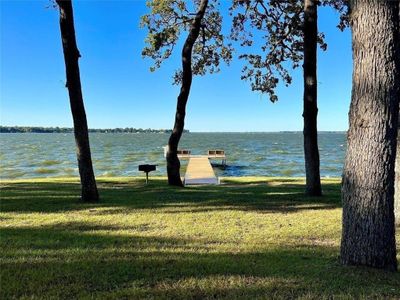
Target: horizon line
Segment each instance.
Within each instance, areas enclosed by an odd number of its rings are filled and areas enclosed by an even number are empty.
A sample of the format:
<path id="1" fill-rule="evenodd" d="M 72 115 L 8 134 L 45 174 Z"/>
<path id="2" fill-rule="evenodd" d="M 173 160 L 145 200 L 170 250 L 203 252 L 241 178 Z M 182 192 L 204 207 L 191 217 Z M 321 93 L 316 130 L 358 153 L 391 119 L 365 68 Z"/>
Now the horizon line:
<path id="1" fill-rule="evenodd" d="M 189 129 L 184 129 L 188 131 L 183 133 L 302 133 L 304 130 L 289 130 L 267 131 L 261 131 L 257 130 L 253 131 L 249 130 L 243 131 L 205 131 L 201 130 L 197 131 L 193 131 Z M 143 130 L 166 131 L 170 131 L 173 129 L 161 128 L 144 128 L 138 127 L 140 128 L 132 127 L 116 127 L 112 128 L 88 128 L 88 130 L 113 130 L 120 129 L 124 130 L 126 129 Z M 49 129 L 56 128 L 65 129 L 69 129 L 73 130 L 73 127 L 61 126 L 34 126 L 28 125 L 30 126 L 20 125 L 0 125 L 0 127 L 23 128 L 38 128 Z M 334 133 L 344 133 L 348 130 L 318 130 L 318 133 L 325 133 L 329 132 Z"/>

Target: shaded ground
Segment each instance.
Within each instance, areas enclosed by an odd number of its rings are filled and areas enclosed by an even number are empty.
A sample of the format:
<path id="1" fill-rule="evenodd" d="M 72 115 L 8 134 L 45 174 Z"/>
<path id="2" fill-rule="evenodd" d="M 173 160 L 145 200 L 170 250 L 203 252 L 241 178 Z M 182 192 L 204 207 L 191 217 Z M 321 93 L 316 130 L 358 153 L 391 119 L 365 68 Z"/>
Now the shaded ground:
<path id="1" fill-rule="evenodd" d="M 303 181 L 299 179 L 255 178 L 227 179 L 222 186 L 196 187 L 181 189 L 168 187 L 163 179 L 153 179 L 147 187 L 142 180 L 122 178 L 100 180 L 101 204 L 83 204 L 78 202 L 79 186 L 76 181 L 69 179 L 51 179 L 5 182 L 1 184 L 1 212 L 0 216 L 1 236 L 1 299 L 18 298 L 152 298 L 187 299 L 224 298 L 228 299 L 243 298 L 253 299 L 260 298 L 400 298 L 400 273 L 392 273 L 365 268 L 343 267 L 337 263 L 341 227 L 340 184 L 338 180 L 326 180 L 323 185 L 324 198 L 308 198 L 303 195 Z"/>

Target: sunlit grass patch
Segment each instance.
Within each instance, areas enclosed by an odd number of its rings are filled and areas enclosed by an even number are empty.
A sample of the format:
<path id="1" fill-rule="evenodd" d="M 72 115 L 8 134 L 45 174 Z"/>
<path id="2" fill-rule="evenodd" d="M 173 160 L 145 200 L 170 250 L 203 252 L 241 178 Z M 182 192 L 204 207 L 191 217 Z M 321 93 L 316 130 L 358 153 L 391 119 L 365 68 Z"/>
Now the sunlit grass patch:
<path id="1" fill-rule="evenodd" d="M 400 273 L 391 273 L 365 268 L 345 268 L 338 264 L 341 223 L 340 179 L 330 179 L 323 182 L 324 196 L 320 198 L 304 197 L 304 179 L 255 177 L 249 178 L 225 178 L 221 186 L 201 186 L 182 189 L 167 186 L 165 178 L 155 177 L 146 186 L 143 178 L 98 178 L 102 202 L 96 204 L 79 203 L 79 182 L 74 178 L 67 178 L 3 181 L 1 185 L 1 298 L 128 298 L 168 298 L 172 299 L 237 298 L 260 299 L 277 298 L 341 298 L 400 297 Z"/>

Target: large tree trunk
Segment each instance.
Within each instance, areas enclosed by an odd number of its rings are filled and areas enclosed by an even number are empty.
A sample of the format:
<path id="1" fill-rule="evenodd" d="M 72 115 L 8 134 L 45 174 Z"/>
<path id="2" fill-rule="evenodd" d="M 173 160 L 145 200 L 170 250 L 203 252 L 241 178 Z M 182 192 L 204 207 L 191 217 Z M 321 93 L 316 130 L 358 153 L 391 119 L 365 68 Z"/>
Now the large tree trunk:
<path id="1" fill-rule="evenodd" d="M 304 73 L 304 83 L 303 110 L 304 126 L 303 132 L 304 138 L 305 169 L 306 171 L 306 194 L 310 196 L 321 196 L 320 167 L 320 162 L 318 146 L 317 117 L 318 112 L 317 103 L 317 16 L 317 0 L 305 0 L 304 5 L 304 26 L 303 30 L 304 36 L 304 63 L 303 67 Z"/>
<path id="2" fill-rule="evenodd" d="M 343 221 L 340 262 L 347 265 L 364 265 L 391 270 L 397 270 L 393 204 L 394 186 L 394 174 L 399 103 L 400 82 L 399 63 L 400 56 L 399 45 L 399 1 L 387 1 L 353 0 L 351 4 L 351 11 L 353 55 L 353 80 L 352 95 L 349 116 L 349 125 L 347 150 L 342 183 Z"/>
<path id="3" fill-rule="evenodd" d="M 184 128 L 184 123 L 186 111 L 186 106 L 192 82 L 192 68 L 191 63 L 193 46 L 199 35 L 201 27 L 201 23 L 205 13 L 208 4 L 208 0 L 201 0 L 197 13 L 191 25 L 189 34 L 184 44 L 182 52 L 182 83 L 179 95 L 177 99 L 177 106 L 174 127 L 168 142 L 168 146 L 166 158 L 167 164 L 168 184 L 178 186 L 183 186 L 183 185 L 180 175 L 180 162 L 177 156 L 178 145 Z"/>
<path id="4" fill-rule="evenodd" d="M 395 220 L 395 224 L 400 226 L 400 133 L 400 110 L 399 112 L 398 130 L 397 145 L 396 159 L 395 166 L 395 189 L 394 204 Z M 399 23 L 400 21 L 400 6 L 398 11 L 399 15 Z"/>
<path id="5" fill-rule="evenodd" d="M 74 25 L 72 4 L 70 0 L 56 0 L 60 13 L 60 25 L 67 80 L 66 86 L 68 89 L 70 101 L 70 105 L 73 118 L 77 157 L 82 189 L 81 196 L 82 201 L 89 202 L 99 201 L 99 197 L 92 165 L 87 122 L 82 94 L 79 68 L 78 61 L 80 54 L 78 50 L 76 42 Z"/>

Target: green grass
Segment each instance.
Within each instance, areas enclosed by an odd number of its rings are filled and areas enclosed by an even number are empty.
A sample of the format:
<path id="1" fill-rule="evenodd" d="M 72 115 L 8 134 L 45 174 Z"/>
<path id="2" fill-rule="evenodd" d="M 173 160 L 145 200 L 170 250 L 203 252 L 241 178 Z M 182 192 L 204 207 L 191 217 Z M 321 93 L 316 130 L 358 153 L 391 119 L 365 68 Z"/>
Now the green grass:
<path id="1" fill-rule="evenodd" d="M 276 299 L 300 298 L 305 299 L 400 298 L 400 274 L 360 267 L 343 267 L 338 262 L 341 225 L 340 181 L 336 179 L 323 181 L 324 198 L 310 198 L 303 196 L 303 179 L 248 177 L 225 180 L 222 186 L 206 186 L 181 189 L 168 187 L 164 178 L 154 178 L 147 187 L 141 179 L 123 178 L 99 178 L 99 186 L 102 199 L 99 204 L 78 203 L 79 187 L 77 180 L 68 178 L 3 181 L 1 185 L 1 212 L 0 216 L 1 236 L 1 299 L 20 298 L 63 299 L 90 298 L 123 299 L 147 298 L 152 299 L 213 299 L 217 298 Z"/>

